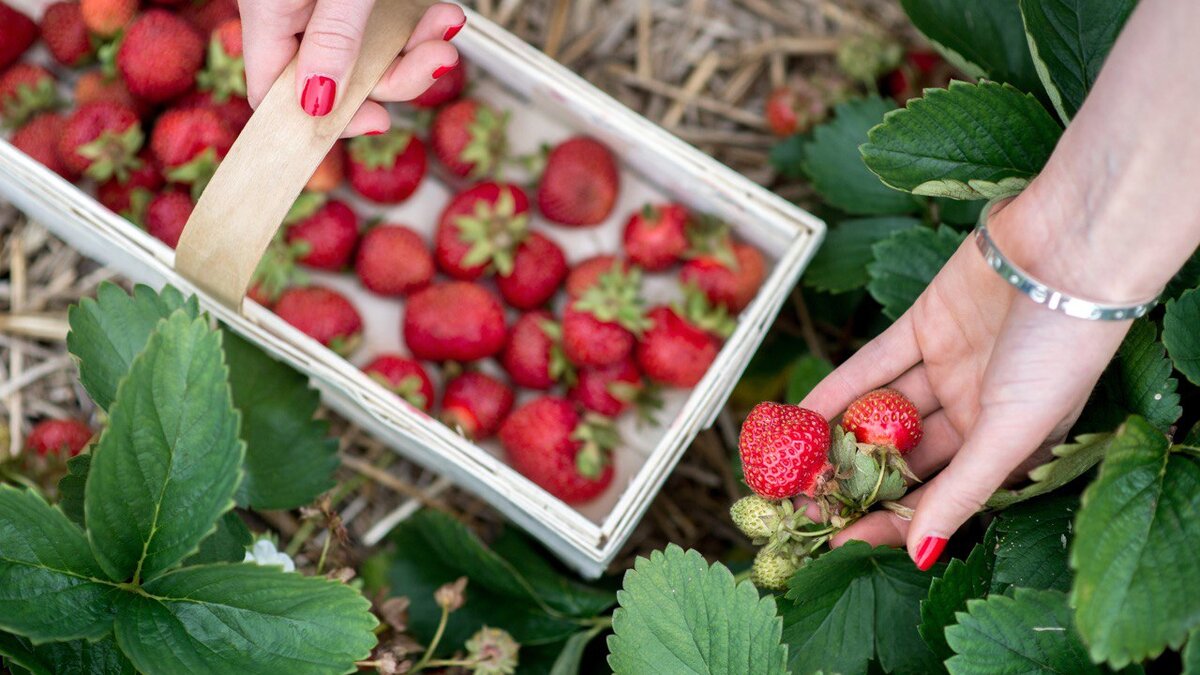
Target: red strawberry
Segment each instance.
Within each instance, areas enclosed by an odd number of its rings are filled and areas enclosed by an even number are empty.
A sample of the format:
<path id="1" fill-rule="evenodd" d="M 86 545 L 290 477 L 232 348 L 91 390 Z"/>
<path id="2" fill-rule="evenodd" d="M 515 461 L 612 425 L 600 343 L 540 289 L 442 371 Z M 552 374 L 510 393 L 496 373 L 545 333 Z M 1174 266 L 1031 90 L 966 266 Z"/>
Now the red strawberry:
<path id="1" fill-rule="evenodd" d="M 819 89 L 806 81 L 800 80 L 774 89 L 768 97 L 765 106 L 765 115 L 768 125 L 776 136 L 785 137 L 798 133 L 804 133 L 824 119 L 828 111 L 828 104 L 825 97 Z"/>
<path id="2" fill-rule="evenodd" d="M 95 102 L 77 108 L 67 119 L 58 145 L 59 155 L 66 167 L 75 174 L 83 174 L 97 180 L 106 180 L 112 176 L 125 181 L 130 173 L 141 165 L 138 155 L 144 141 L 144 135 L 136 113 L 130 108 L 112 102 Z"/>
<path id="3" fill-rule="evenodd" d="M 668 268 L 680 260 L 689 247 L 686 231 L 688 212 L 684 207 L 677 204 L 665 204 L 657 207 L 648 204 L 631 216 L 625 227 L 623 239 L 625 252 L 631 261 L 649 271 L 660 271 Z"/>
<path id="4" fill-rule="evenodd" d="M 298 261 L 311 268 L 330 271 L 339 271 L 349 264 L 359 239 L 359 224 L 357 214 L 342 201 L 318 199 L 310 201 L 310 205 L 295 215 L 289 214 L 289 224 L 286 234 L 288 244 L 304 246 Z"/>
<path id="5" fill-rule="evenodd" d="M 345 176 L 345 149 L 341 141 L 337 141 L 333 146 L 319 165 L 305 187 L 306 192 L 329 192 L 339 187 Z"/>
<path id="6" fill-rule="evenodd" d="M 178 109 L 203 108 L 214 111 L 234 136 L 241 132 L 248 122 L 254 111 L 244 97 L 234 95 L 221 102 L 217 101 L 212 91 L 194 91 L 181 99 L 175 107 Z"/>
<path id="7" fill-rule="evenodd" d="M 145 105 L 138 101 L 130 94 L 123 81 L 118 78 L 107 76 L 101 68 L 83 73 L 76 82 L 74 90 L 74 101 L 78 107 L 92 102 L 105 101 L 121 104 L 137 112 L 141 117 L 145 112 Z"/>
<path id="8" fill-rule="evenodd" d="M 350 141 L 348 149 L 349 163 L 347 175 L 352 188 L 361 195 L 377 203 L 392 204 L 402 202 L 414 193 L 420 184 L 427 170 L 426 150 L 422 141 L 409 131 L 394 128 L 382 134 L 357 137 Z"/>
<path id="9" fill-rule="evenodd" d="M 192 88 L 204 60 L 204 42 L 201 36 L 184 20 L 164 10 L 152 9 L 135 19 L 126 32 L 116 56 L 116 65 L 130 92 L 138 97 L 154 103 L 161 103 L 184 94 Z"/>
<path id="10" fill-rule="evenodd" d="M 417 233 L 403 225 L 385 225 L 374 226 L 361 239 L 356 256 L 355 270 L 363 286 L 375 293 L 388 296 L 402 296 L 424 289 L 432 281 L 435 271 L 433 258 L 427 246 Z"/>
<path id="11" fill-rule="evenodd" d="M 527 310 L 542 306 L 555 294 L 568 272 L 566 258 L 560 247 L 551 240 L 540 233 L 533 232 L 517 247 L 510 274 L 498 276 L 496 282 L 502 297 L 514 308 Z"/>
<path id="12" fill-rule="evenodd" d="M 562 328 L 546 311 L 534 311 L 522 315 L 513 326 L 500 361 L 516 385 L 533 389 L 548 390 L 558 381 L 571 381 L 574 376 L 573 370 L 562 349 Z"/>
<path id="13" fill-rule="evenodd" d="M 51 419 L 40 422 L 34 426 L 26 440 L 25 450 L 34 452 L 40 456 L 55 454 L 77 455 L 84 449 L 94 436 L 93 432 L 85 423 L 71 419 Z"/>
<path id="14" fill-rule="evenodd" d="M 928 51 L 910 51 L 903 62 L 895 69 L 880 79 L 880 87 L 885 94 L 890 96 L 902 106 L 910 99 L 920 95 L 923 88 L 943 86 L 949 79 L 952 71 L 936 52 Z"/>
<path id="15" fill-rule="evenodd" d="M 568 399 L 591 411 L 610 417 L 615 417 L 625 411 L 637 398 L 643 387 L 642 375 L 632 359 L 625 359 L 614 364 L 597 368 L 583 368 L 578 372 L 576 384 L 570 388 L 567 395 Z"/>
<path id="16" fill-rule="evenodd" d="M 207 35 L 211 33 L 219 26 L 227 21 L 240 18 L 236 0 L 208 0 L 204 2 L 188 2 L 179 10 L 178 14 L 194 26 L 200 34 Z"/>
<path id="17" fill-rule="evenodd" d="M 55 2 L 45 9 L 41 23 L 41 34 L 50 52 L 59 63 L 72 67 L 79 67 L 93 57 L 93 45 L 78 2 Z"/>
<path id="18" fill-rule="evenodd" d="M 456 279 L 473 280 L 480 278 L 491 268 L 503 275 L 512 273 L 516 248 L 528 235 L 528 198 L 520 187 L 508 184 L 485 182 L 458 193 L 451 199 L 440 216 L 434 240 L 436 261 L 443 272 Z"/>
<path id="19" fill-rule="evenodd" d="M 377 357 L 362 370 L 403 399 L 419 409 L 429 412 L 435 395 L 433 385 L 425 370 L 419 362 L 399 355 L 388 354 Z"/>
<path id="20" fill-rule="evenodd" d="M 82 17 L 85 24 L 91 32 L 105 39 L 114 37 L 129 24 L 138 11 L 138 0 L 79 0 Z"/>
<path id="21" fill-rule="evenodd" d="M 15 128 L 21 126 L 38 113 L 56 108 L 59 102 L 55 86 L 54 76 L 47 70 L 39 66 L 26 63 L 19 63 L 0 74 L 0 117 L 8 127 Z"/>
<path id="22" fill-rule="evenodd" d="M 158 119 L 151 136 L 150 146 L 168 180 L 193 185 L 193 196 L 198 196 L 212 176 L 220 160 L 224 158 L 234 140 L 234 135 L 214 111 L 202 108 L 176 108 L 164 112 Z"/>
<path id="23" fill-rule="evenodd" d="M 465 59 L 460 56 L 459 62 L 439 78 L 422 94 L 408 102 L 412 106 L 425 109 L 437 107 L 457 99 L 462 95 L 467 83 L 467 77 Z"/>
<path id="24" fill-rule="evenodd" d="M 498 380 L 480 372 L 468 371 L 448 382 L 443 397 L 441 419 L 446 425 L 472 440 L 480 440 L 494 435 L 512 408 L 514 395 L 510 387 Z"/>
<path id="25" fill-rule="evenodd" d="M 469 98 L 459 100 L 440 109 L 434 117 L 430 130 L 430 142 L 434 153 L 442 163 L 452 174 L 462 177 L 482 178 L 493 175 L 507 154 L 507 132 L 508 114 L 498 112 L 485 103 Z"/>
<path id="26" fill-rule="evenodd" d="M 144 209 L 151 197 L 161 189 L 165 182 L 153 158 L 145 148 L 139 155 L 140 165 L 137 169 L 132 170 L 125 181 L 113 178 L 99 184 L 97 190 L 98 200 L 113 212 L 131 217 L 136 222 L 141 222 L 144 218 L 144 214 L 138 214 L 139 205 L 134 202 L 141 200 L 140 208 Z"/>
<path id="27" fill-rule="evenodd" d="M 597 283 L 601 275 L 613 270 L 615 265 L 619 265 L 619 269 L 623 272 L 627 272 L 630 268 L 628 261 L 618 259 L 612 255 L 597 255 L 575 265 L 568 274 L 565 285 L 568 298 L 576 299 Z"/>
<path id="28" fill-rule="evenodd" d="M 187 193 L 179 190 L 169 190 L 160 193 L 151 200 L 147 206 L 144 218 L 146 230 L 153 236 L 162 241 L 172 248 L 176 248 L 188 219 L 194 207 L 194 203 Z"/>
<path id="29" fill-rule="evenodd" d="M 743 423 L 739 438 L 739 447 L 746 484 L 756 493 L 764 498 L 774 500 L 790 498 L 802 494 L 814 497 L 820 493 L 831 476 L 833 468 L 828 458 L 831 441 L 829 423 L 818 413 L 798 406 L 764 402 L 754 407 Z"/>
<path id="30" fill-rule="evenodd" d="M 245 79 L 241 20 L 235 18 L 224 22 L 213 31 L 209 42 L 206 68 L 197 75 L 196 80 L 198 88 L 203 91 L 211 92 L 214 101 L 221 103 L 233 98 L 245 99 L 247 94 Z"/>
<path id="31" fill-rule="evenodd" d="M 643 372 L 651 380 L 675 387 L 692 387 L 696 385 L 711 365 L 720 350 L 720 342 L 716 337 L 681 317 L 672 308 L 661 306 L 650 310 L 649 317 L 654 326 L 646 330 L 636 349 L 637 362 Z"/>
<path id="32" fill-rule="evenodd" d="M 563 315 L 563 339 L 565 354 L 577 366 L 606 366 L 627 358 L 632 353 L 636 339 L 649 326 L 640 294 L 640 269 L 634 268 L 627 273 L 612 270 L 600 276 L 598 282 L 569 305 Z"/>
<path id="33" fill-rule="evenodd" d="M 0 2 L 0 69 L 6 68 L 17 61 L 33 43 L 36 39 L 38 34 L 38 27 L 30 18 L 12 8 L 4 2 Z"/>
<path id="34" fill-rule="evenodd" d="M 447 282 L 433 285 L 411 296 L 406 305 L 402 328 L 404 339 L 410 351 L 416 358 L 435 361 L 472 361 L 497 354 L 503 347 L 506 338 L 505 317 L 500 301 L 491 292 L 476 284 L 467 282 Z"/>
<path id="35" fill-rule="evenodd" d="M 598 224 L 607 218 L 613 208 L 618 194 L 619 178 L 615 161 L 608 148 L 596 140 L 586 137 L 574 137 L 556 146 L 548 155 L 537 193 L 538 206 L 543 215 L 550 220 L 563 225 L 582 226 Z"/>
<path id="36" fill-rule="evenodd" d="M 882 388 L 870 392 L 858 398 L 846 409 L 841 422 L 842 428 L 856 437 L 859 442 L 894 449 L 903 455 L 917 446 L 923 435 L 921 418 L 914 404 L 896 389 Z"/>
<path id="37" fill-rule="evenodd" d="M 600 495 L 612 482 L 614 470 L 610 451 L 619 443 L 619 437 L 609 421 L 599 416 L 580 417 L 573 404 L 558 397 L 543 396 L 523 405 L 511 414 L 500 429 L 500 440 L 513 467 L 552 495 L 570 504 L 586 502 Z"/>
<path id="38" fill-rule="evenodd" d="M 337 291 L 319 286 L 290 288 L 283 292 L 274 308 L 275 314 L 305 334 L 341 355 L 347 356 L 360 345 L 363 322 L 360 314 L 351 302 Z"/>
<path id="39" fill-rule="evenodd" d="M 46 112 L 35 117 L 13 134 L 11 141 L 14 146 L 32 158 L 68 180 L 73 180 L 77 177 L 60 159 L 57 147 L 66 120 L 58 113 Z"/>
<path id="40" fill-rule="evenodd" d="M 289 287 L 309 285 L 309 277 L 295 264 L 303 251 L 299 250 L 303 246 L 287 244 L 285 232 L 281 230 L 276 233 L 255 270 L 247 294 L 254 300 L 265 307 L 273 307 L 280 297 Z"/>
<path id="41" fill-rule="evenodd" d="M 762 255 L 755 247 L 741 243 L 734 243 L 732 249 L 736 262 L 731 266 L 714 255 L 702 255 L 685 263 L 680 273 L 681 282 L 694 285 L 704 293 L 712 303 L 723 305 L 733 312 L 739 312 L 753 299 L 765 277 L 765 263 Z"/>

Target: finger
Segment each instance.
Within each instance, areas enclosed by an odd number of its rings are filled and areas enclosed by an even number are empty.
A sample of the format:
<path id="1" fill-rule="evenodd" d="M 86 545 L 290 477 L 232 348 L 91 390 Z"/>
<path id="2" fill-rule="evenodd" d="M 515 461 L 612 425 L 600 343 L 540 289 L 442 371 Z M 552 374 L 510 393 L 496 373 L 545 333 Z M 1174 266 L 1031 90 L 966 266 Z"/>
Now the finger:
<path id="1" fill-rule="evenodd" d="M 915 406 L 919 414 L 923 418 L 937 411 L 942 407 L 929 380 L 927 370 L 924 364 L 918 364 L 907 371 L 888 386 L 904 394 Z"/>
<path id="2" fill-rule="evenodd" d="M 303 110 L 311 116 L 320 117 L 329 113 L 336 102 L 338 90 L 345 81 L 358 55 L 364 30 L 373 5 L 373 0 L 318 0 L 307 25 L 299 49 L 296 85 L 298 100 Z"/>
<path id="3" fill-rule="evenodd" d="M 438 3 L 430 7 L 422 17 L 401 54 L 406 54 L 417 46 L 426 42 L 437 41 L 449 41 L 457 35 L 466 24 L 466 15 L 460 6 L 448 3 Z"/>
<path id="4" fill-rule="evenodd" d="M 946 466 L 958 451 L 962 443 L 961 435 L 951 422 L 949 417 L 944 411 L 939 411 L 923 419 L 923 435 L 919 445 L 904 456 L 912 473 L 924 480 Z"/>
<path id="5" fill-rule="evenodd" d="M 860 395 L 894 380 L 919 362 L 920 352 L 914 332 L 910 310 L 877 337 L 859 350 L 819 383 L 800 404 L 831 419 L 842 412 Z"/>
<path id="6" fill-rule="evenodd" d="M 256 108 L 272 85 L 295 55 L 299 45 L 296 35 L 303 31 L 311 16 L 312 4 L 304 0 L 293 0 L 289 2 L 263 2 L 259 0 L 241 0 L 239 4 L 243 28 L 243 48 L 248 100 L 251 106 Z"/>
<path id="7" fill-rule="evenodd" d="M 382 134 L 387 131 L 391 125 L 390 115 L 382 105 L 376 102 L 368 100 L 363 103 L 343 132 L 341 138 L 349 138 L 365 134 L 372 135 Z"/>
<path id="8" fill-rule="evenodd" d="M 407 54 L 396 60 L 372 92 L 371 98 L 383 101 L 408 101 L 424 93 L 436 79 L 443 76 L 458 63 L 458 51 L 446 41 L 429 41 L 416 46 Z"/>
<path id="9" fill-rule="evenodd" d="M 830 542 L 831 548 L 836 548 L 851 540 L 859 540 L 867 542 L 874 546 L 899 546 L 904 544 L 911 522 L 888 510 L 877 510 L 868 514 L 834 536 Z M 922 492 L 926 488 L 922 487 L 909 493 L 898 501 L 911 509 L 920 501 Z"/>

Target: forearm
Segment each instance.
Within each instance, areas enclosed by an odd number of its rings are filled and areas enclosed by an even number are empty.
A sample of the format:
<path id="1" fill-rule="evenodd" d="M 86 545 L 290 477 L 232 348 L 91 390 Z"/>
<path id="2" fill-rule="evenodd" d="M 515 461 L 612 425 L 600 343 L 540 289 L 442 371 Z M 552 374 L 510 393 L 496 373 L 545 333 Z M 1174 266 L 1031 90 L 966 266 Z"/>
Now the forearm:
<path id="1" fill-rule="evenodd" d="M 1200 3 L 1175 0 L 1142 0 L 1120 36 L 1086 102 L 1065 133 L 1046 168 L 1031 186 L 992 221 L 999 242 L 1014 259 L 1061 290 L 1091 299 L 1115 302 L 1136 301 L 1157 292 L 1200 244 L 1200 62 L 1200 42 L 1194 34 L 1200 23 Z"/>

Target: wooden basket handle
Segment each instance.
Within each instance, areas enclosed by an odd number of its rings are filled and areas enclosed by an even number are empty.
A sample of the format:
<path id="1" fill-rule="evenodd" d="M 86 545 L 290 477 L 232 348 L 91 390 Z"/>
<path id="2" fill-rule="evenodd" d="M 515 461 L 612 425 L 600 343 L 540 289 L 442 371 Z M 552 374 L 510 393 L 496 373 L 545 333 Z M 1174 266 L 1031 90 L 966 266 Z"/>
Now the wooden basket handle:
<path id="1" fill-rule="evenodd" d="M 335 107 L 324 117 L 311 117 L 302 110 L 295 95 L 295 58 L 276 80 L 204 190 L 185 227 L 176 250 L 175 270 L 224 304 L 239 310 L 255 269 L 296 198 L 365 99 L 401 51 L 431 0 L 377 0 L 365 31 L 360 53 L 349 77 L 341 84 Z"/>

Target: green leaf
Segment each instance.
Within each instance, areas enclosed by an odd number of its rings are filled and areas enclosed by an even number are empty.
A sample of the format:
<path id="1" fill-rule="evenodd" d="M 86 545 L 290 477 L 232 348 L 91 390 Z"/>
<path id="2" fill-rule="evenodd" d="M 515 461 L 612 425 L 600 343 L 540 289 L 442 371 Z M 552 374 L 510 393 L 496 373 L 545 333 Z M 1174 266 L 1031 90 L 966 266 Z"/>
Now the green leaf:
<path id="1" fill-rule="evenodd" d="M 826 359 L 811 355 L 804 355 L 793 363 L 790 370 L 786 399 L 790 403 L 794 404 L 798 403 L 825 377 L 833 371 L 833 365 Z"/>
<path id="2" fill-rule="evenodd" d="M 260 349 L 226 329 L 224 333 L 224 349 L 229 368 L 234 405 L 242 414 L 241 439 L 246 442 L 245 475 L 236 495 L 239 506 L 260 509 L 291 509 L 307 504 L 334 485 L 333 473 L 338 465 L 336 441 L 328 437 L 327 422 L 312 419 L 320 403 L 318 392 L 310 388 L 306 377 L 289 366 L 273 359 Z"/>
<path id="3" fill-rule="evenodd" d="M 803 177 L 803 162 L 805 147 L 807 140 L 805 136 L 797 134 L 782 140 L 769 151 L 769 161 L 784 178 L 797 179 Z"/>
<path id="4" fill-rule="evenodd" d="M 1073 481 L 1098 463 L 1108 450 L 1113 435 L 1107 434 L 1086 434 L 1077 436 L 1074 443 L 1059 445 L 1052 449 L 1054 459 L 1030 471 L 1029 475 L 1031 482 L 1023 488 L 1016 490 L 1002 488 L 993 494 L 986 504 L 989 508 L 1003 509 L 1017 503 L 1055 490 Z"/>
<path id="5" fill-rule="evenodd" d="M 1183 654 L 1184 675 L 1200 675 L 1200 629 L 1192 630 Z"/>
<path id="6" fill-rule="evenodd" d="M 1004 591 L 1011 587 L 1022 587 L 1050 590 L 1069 591 L 1072 578 L 1067 565 L 1068 547 L 1072 537 L 1073 521 L 1078 508 L 1079 499 L 1075 494 L 1054 493 L 1012 507 L 1000 513 L 995 521 L 996 541 L 993 590 Z"/>
<path id="7" fill-rule="evenodd" d="M 7 658 L 9 666 L 17 665 L 34 675 L 136 675 L 133 666 L 120 651 L 110 636 L 97 641 L 77 640 L 62 642 L 51 642 L 35 645 L 26 638 L 0 633 L 0 654 Z"/>
<path id="8" fill-rule="evenodd" d="M 827 203 L 852 214 L 865 215 L 885 215 L 913 213 L 919 209 L 919 203 L 909 195 L 885 186 L 867 167 L 858 149 L 867 139 L 868 131 L 882 120 L 885 114 L 895 107 L 893 103 L 876 97 L 847 101 L 836 107 L 833 119 L 815 128 L 810 141 L 802 142 L 803 171 L 811 180 L 814 188 Z"/>
<path id="9" fill-rule="evenodd" d="M 149 673 L 236 674 L 243 675 L 288 673 L 294 675 L 356 672 L 355 661 L 367 658 L 377 641 L 372 631 L 378 623 L 370 612 L 370 603 L 351 587 L 336 581 L 249 564 L 242 563 L 209 565 L 180 569 L 146 583 L 145 593 L 123 595 L 115 627 L 116 642 L 139 670 Z"/>
<path id="10" fill-rule="evenodd" d="M 1166 357 L 1163 345 L 1159 342 L 1156 324 L 1148 319 L 1141 319 L 1133 323 L 1116 356 L 1106 370 L 1088 405 L 1087 415 L 1096 429 L 1112 430 L 1131 414 L 1140 415 L 1158 429 L 1165 432 L 1178 420 L 1182 413 L 1177 380 L 1171 376 L 1173 369 L 1171 363 Z"/>
<path id="11" fill-rule="evenodd" d="M 1160 299 L 1164 303 L 1177 298 L 1187 291 L 1197 288 L 1200 284 L 1200 249 L 1196 249 L 1182 267 L 1172 278 L 1168 283 Z"/>
<path id="12" fill-rule="evenodd" d="M 1040 79 L 1061 119 L 1066 123 L 1076 114 L 1094 83 L 1109 51 L 1136 4 L 1136 0 L 1057 0 L 1053 2 L 1020 0 L 1019 4 L 1025 27 L 1029 49 Z"/>
<path id="13" fill-rule="evenodd" d="M 1167 302 L 1163 323 L 1163 334 L 1162 338 L 1168 353 L 1176 368 L 1194 384 L 1200 384 L 1200 331 L 1196 331 L 1196 326 L 1200 326 L 1200 291 L 1194 289 L 1183 293 L 1178 299 Z"/>
<path id="14" fill-rule="evenodd" d="M 792 578 L 786 598 L 795 604 L 782 601 L 780 609 L 784 619 L 783 641 L 789 646 L 791 672 L 808 673 L 822 669 L 847 675 L 865 674 L 872 659 L 887 673 L 928 673 L 938 671 L 938 661 L 918 634 L 920 600 L 926 598 L 935 574 L 918 571 L 906 553 L 887 547 L 872 548 L 864 542 L 852 541 L 817 558 L 799 570 Z"/>
<path id="15" fill-rule="evenodd" d="M 102 637 L 112 628 L 112 597 L 117 592 L 115 586 L 103 579 L 104 573 L 93 557 L 84 534 L 57 509 L 50 506 L 36 493 L 0 484 L 0 628 L 39 641 Z"/>
<path id="16" fill-rule="evenodd" d="M 217 523 L 217 529 L 201 542 L 198 551 L 183 562 L 188 566 L 224 562 L 240 562 L 244 560 L 247 548 L 253 543 L 253 535 L 239 515 L 235 511 L 226 512 Z"/>
<path id="17" fill-rule="evenodd" d="M 136 285 L 132 297 L 115 284 L 105 282 L 99 287 L 96 300 L 86 298 L 68 311 L 70 330 L 67 339 L 68 350 L 79 360 L 80 381 L 97 405 L 107 410 L 116 396 L 118 385 L 129 369 L 134 359 L 142 350 L 158 321 L 183 307 L 191 318 L 199 317 L 199 307 L 195 296 L 185 300 L 178 290 L 168 286 L 159 293 L 144 285 Z"/>
<path id="18" fill-rule="evenodd" d="M 607 624 L 600 624 L 591 629 L 577 633 L 567 640 L 555 661 L 549 675 L 578 675 L 581 668 L 585 649 L 596 636 L 608 629 Z"/>
<path id="19" fill-rule="evenodd" d="M 788 648 L 780 643 L 781 625 L 772 596 L 761 597 L 749 580 L 737 584 L 727 568 L 719 563 L 709 566 L 699 553 L 670 544 L 664 551 L 654 551 L 649 558 L 638 557 L 633 569 L 625 573 L 622 591 L 618 593 L 619 608 L 613 614 L 613 635 L 608 638 L 609 655 L 608 664 L 617 675 L 656 672 L 686 672 L 720 674 L 760 673 L 764 675 L 787 672 Z"/>
<path id="20" fill-rule="evenodd" d="M 85 527 L 84 500 L 86 480 L 89 471 L 91 456 L 89 452 L 71 458 L 67 462 L 67 473 L 58 483 L 59 502 L 58 506 L 70 520 L 81 527 Z"/>
<path id="21" fill-rule="evenodd" d="M 109 577 L 117 581 L 150 579 L 173 567 L 196 550 L 200 542 L 213 530 L 217 519 L 232 506 L 245 446 L 237 438 L 239 419 L 233 407 L 221 347 L 220 334 L 209 327 L 206 320 L 179 310 L 160 324 L 122 382 L 111 410 L 109 425 L 96 445 L 85 492 L 85 511 L 93 552 Z"/>
<path id="22" fill-rule="evenodd" d="M 994 544 L 986 538 L 984 542 L 976 545 L 965 561 L 952 558 L 941 577 L 933 580 L 930 585 L 928 595 L 920 604 L 920 622 L 918 630 L 922 638 L 939 659 L 944 660 L 954 654 L 945 640 L 945 629 L 956 622 L 955 614 L 966 609 L 968 600 L 986 597 L 991 587 L 993 566 L 995 559 Z"/>
<path id="23" fill-rule="evenodd" d="M 873 259 L 871 246 L 897 232 L 915 227 L 920 224 L 917 219 L 906 217 L 880 217 L 843 221 L 829 231 L 822 245 L 806 269 L 804 280 L 807 286 L 834 293 L 840 293 L 864 286 L 869 282 L 867 267 Z"/>
<path id="24" fill-rule="evenodd" d="M 901 231 L 876 243 L 872 248 L 873 260 L 867 268 L 870 279 L 867 288 L 873 298 L 883 306 L 883 314 L 894 320 L 904 313 L 916 300 L 961 244 L 965 235 L 946 227 L 933 230 L 922 226 Z"/>
<path id="25" fill-rule="evenodd" d="M 932 199 L 936 203 L 938 218 L 938 222 L 958 226 L 973 226 L 977 224 L 981 211 L 988 201 L 982 200 L 971 201 L 941 198 Z"/>
<path id="26" fill-rule="evenodd" d="M 958 624 L 946 629 L 947 642 L 957 654 L 945 663 L 952 675 L 990 675 L 994 673 L 1058 673 L 1083 675 L 1103 672 L 1089 660 L 1086 649 L 1073 626 L 1066 596 L 1063 592 L 1017 588 L 1012 597 L 1005 595 L 993 595 L 984 600 L 973 600 L 968 603 L 968 611 L 958 613 Z"/>
<path id="27" fill-rule="evenodd" d="M 1167 438 L 1141 418 L 1132 416 L 1114 437 L 1097 477 L 1084 493 L 1069 559 L 1076 575 L 1071 597 L 1080 631 L 1089 646 L 1093 660 L 1106 661 L 1116 668 L 1160 654 L 1165 647 L 1181 648 L 1189 631 L 1200 625 L 1200 557 L 1195 554 L 1200 535 L 1200 458 L 1185 452 L 1172 452 Z"/>
<path id="28" fill-rule="evenodd" d="M 990 82 L 971 84 L 955 81 L 946 89 L 927 90 L 923 98 L 910 100 L 906 108 L 888 113 L 881 124 L 870 130 L 868 142 L 860 148 L 867 166 L 889 186 L 916 194 L 972 200 L 1013 195 L 1021 191 L 1046 163 L 1063 129 L 1034 97 L 1009 86 Z"/>
<path id="29" fill-rule="evenodd" d="M 1040 84 L 1029 50 L 1017 0 L 901 0 L 901 4 L 916 27 L 956 66 L 973 77 L 987 76 L 991 79 L 1011 84 L 1026 92 L 1037 92 Z"/>

